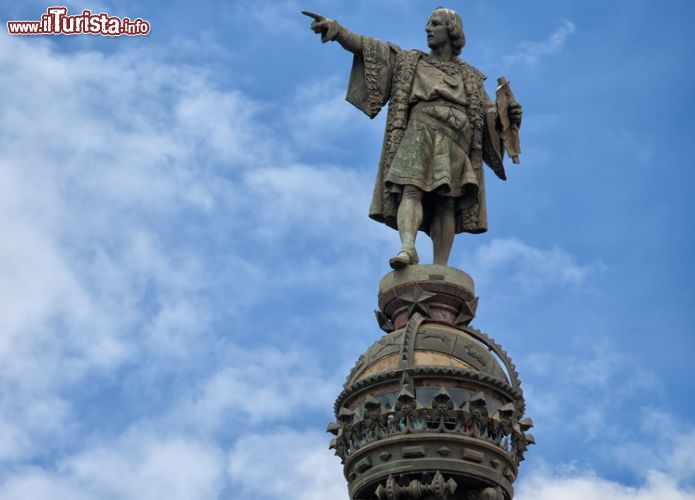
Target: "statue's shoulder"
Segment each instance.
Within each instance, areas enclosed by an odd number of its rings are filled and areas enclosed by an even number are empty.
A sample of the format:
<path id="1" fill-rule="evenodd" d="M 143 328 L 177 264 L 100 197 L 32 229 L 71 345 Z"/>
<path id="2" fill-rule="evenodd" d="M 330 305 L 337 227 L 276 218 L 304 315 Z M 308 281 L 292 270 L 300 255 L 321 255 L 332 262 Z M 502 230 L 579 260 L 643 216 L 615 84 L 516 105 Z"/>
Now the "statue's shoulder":
<path id="1" fill-rule="evenodd" d="M 421 51 L 416 49 L 410 50 L 404 49 L 397 45 L 389 41 L 389 45 L 392 51 L 397 55 L 401 57 L 416 60 L 426 54 Z"/>
<path id="2" fill-rule="evenodd" d="M 480 70 L 460 59 L 457 59 L 457 63 L 461 68 L 462 71 L 466 77 L 472 77 L 481 81 L 482 82 L 487 79 L 486 75 L 480 71 Z"/>
<path id="3" fill-rule="evenodd" d="M 395 55 L 395 69 L 394 82 L 400 82 L 401 86 L 405 85 L 409 86 L 412 81 L 418 61 L 422 56 L 423 52 L 416 50 L 406 50 L 394 44 L 390 44 L 393 52 Z M 402 90 L 406 90 L 404 86 Z"/>

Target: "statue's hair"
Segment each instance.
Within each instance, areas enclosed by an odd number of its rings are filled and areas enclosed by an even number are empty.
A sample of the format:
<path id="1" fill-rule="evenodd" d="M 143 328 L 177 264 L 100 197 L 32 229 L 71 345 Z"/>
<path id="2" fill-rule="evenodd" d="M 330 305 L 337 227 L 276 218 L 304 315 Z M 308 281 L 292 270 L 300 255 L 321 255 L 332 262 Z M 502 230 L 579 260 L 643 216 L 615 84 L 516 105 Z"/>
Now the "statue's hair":
<path id="1" fill-rule="evenodd" d="M 462 19 L 460 15 L 452 9 L 441 7 L 437 7 L 433 13 L 438 11 L 444 14 L 450 40 L 451 40 L 453 50 L 455 55 L 459 55 L 466 43 Z"/>

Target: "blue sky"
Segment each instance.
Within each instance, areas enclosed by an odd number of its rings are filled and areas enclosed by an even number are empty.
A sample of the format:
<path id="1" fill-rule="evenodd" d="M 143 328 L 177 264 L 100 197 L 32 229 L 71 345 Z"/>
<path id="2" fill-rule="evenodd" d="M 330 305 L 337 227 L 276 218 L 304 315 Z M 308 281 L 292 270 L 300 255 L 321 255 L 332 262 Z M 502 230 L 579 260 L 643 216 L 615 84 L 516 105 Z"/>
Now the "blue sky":
<path id="1" fill-rule="evenodd" d="M 134 38 L 0 36 L 0 231 L 0 499 L 348 499 L 338 460 L 327 449 L 332 403 L 356 357 L 380 336 L 374 317 L 377 284 L 398 241 L 395 232 L 366 218 L 385 117 L 370 120 L 343 100 L 352 57 L 334 44 L 322 45 L 298 11 L 307 8 L 337 19 L 349 28 L 411 48 L 425 49 L 424 24 L 437 2 L 416 0 L 348 1 L 241 0 L 224 2 L 67 2 L 73 14 L 85 8 L 151 21 L 151 35 Z M 507 76 L 524 108 L 522 165 L 509 165 L 507 183 L 488 175 L 489 233 L 458 237 L 450 263 L 473 275 L 481 301 L 474 325 L 501 341 L 518 365 L 538 443 L 522 466 L 516 497 L 522 500 L 695 499 L 695 402 L 692 398 L 695 283 L 693 227 L 695 167 L 689 148 L 693 131 L 692 2 L 672 0 L 546 0 L 515 2 L 473 0 L 446 4 L 462 14 L 468 43 L 461 56 L 489 76 L 489 94 L 498 75 Z M 49 3 L 1 1 L 2 20 L 38 19 Z M 432 258 L 427 239 L 420 237 L 423 261 Z"/>

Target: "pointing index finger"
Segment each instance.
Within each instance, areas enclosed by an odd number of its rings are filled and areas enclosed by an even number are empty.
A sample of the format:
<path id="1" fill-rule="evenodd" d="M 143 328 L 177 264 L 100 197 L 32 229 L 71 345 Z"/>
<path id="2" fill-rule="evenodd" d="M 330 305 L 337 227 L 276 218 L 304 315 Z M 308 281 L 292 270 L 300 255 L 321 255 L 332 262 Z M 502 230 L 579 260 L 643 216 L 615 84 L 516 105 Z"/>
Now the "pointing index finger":
<path id="1" fill-rule="evenodd" d="M 325 20 L 325 17 L 319 14 L 309 11 L 304 10 L 300 12 L 302 13 L 302 14 L 312 18 L 317 22 L 319 22 Z"/>

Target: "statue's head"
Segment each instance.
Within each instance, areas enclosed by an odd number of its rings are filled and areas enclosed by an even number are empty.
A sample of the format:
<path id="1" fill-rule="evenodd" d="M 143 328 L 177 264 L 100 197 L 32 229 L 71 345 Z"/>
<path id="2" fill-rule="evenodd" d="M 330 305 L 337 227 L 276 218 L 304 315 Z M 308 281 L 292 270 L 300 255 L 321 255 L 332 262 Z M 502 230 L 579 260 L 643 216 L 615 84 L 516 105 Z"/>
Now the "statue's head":
<path id="1" fill-rule="evenodd" d="M 463 30 L 462 18 L 454 10 L 442 7 L 437 7 L 429 18 L 426 28 L 428 46 L 433 49 L 443 46 L 447 43 L 451 44 L 454 54 L 458 56 L 465 44 L 465 36 Z"/>

